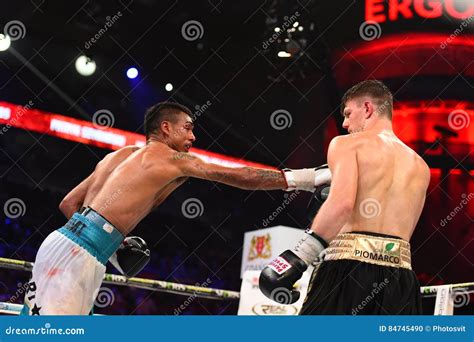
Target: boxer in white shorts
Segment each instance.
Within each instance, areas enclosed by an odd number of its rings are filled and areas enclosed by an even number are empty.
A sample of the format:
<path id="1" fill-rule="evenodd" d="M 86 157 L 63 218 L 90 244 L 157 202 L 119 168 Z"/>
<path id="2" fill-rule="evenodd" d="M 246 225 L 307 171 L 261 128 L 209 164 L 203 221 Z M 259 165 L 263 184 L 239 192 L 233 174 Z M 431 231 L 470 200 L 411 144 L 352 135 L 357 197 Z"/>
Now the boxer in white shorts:
<path id="1" fill-rule="evenodd" d="M 39 249 L 33 270 L 29 290 L 26 294 L 24 313 L 32 315 L 70 315 L 87 314 L 91 309 L 105 272 L 105 263 L 119 247 L 122 241 L 151 210 L 159 205 L 179 186 L 189 177 L 194 177 L 214 181 L 247 190 L 297 190 L 314 191 L 315 187 L 330 182 L 331 175 L 328 168 L 292 170 L 272 170 L 249 167 L 231 168 L 205 162 L 188 152 L 195 140 L 190 109 L 177 103 L 165 102 L 153 106 L 146 111 L 144 126 L 147 142 L 143 148 L 125 147 L 105 157 L 97 166 L 94 172 L 69 193 L 59 207 L 69 220 L 66 225 L 48 236 Z M 79 213 L 81 207 L 88 208 Z"/>

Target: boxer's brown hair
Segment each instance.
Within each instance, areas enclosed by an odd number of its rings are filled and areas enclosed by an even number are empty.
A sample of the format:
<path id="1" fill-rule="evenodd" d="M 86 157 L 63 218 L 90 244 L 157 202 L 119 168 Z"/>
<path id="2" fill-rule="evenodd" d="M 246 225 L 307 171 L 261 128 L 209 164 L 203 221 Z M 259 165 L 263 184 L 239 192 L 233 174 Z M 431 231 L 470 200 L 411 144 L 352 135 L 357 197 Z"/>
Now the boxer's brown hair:
<path id="1" fill-rule="evenodd" d="M 185 106 L 178 103 L 172 102 L 161 102 L 152 106 L 146 110 L 144 120 L 144 130 L 147 140 L 151 134 L 158 131 L 163 121 L 176 122 L 179 115 L 183 112 L 192 117 L 192 113 L 189 108 Z"/>
<path id="2" fill-rule="evenodd" d="M 393 96 L 390 90 L 381 81 L 375 80 L 367 80 L 359 83 L 353 86 L 348 90 L 346 92 L 342 98 L 341 105 L 341 113 L 344 114 L 343 112 L 347 101 L 359 98 L 359 97 L 368 96 L 374 99 L 374 101 L 377 106 L 377 110 L 379 114 L 387 117 L 392 121 L 393 101 Z"/>

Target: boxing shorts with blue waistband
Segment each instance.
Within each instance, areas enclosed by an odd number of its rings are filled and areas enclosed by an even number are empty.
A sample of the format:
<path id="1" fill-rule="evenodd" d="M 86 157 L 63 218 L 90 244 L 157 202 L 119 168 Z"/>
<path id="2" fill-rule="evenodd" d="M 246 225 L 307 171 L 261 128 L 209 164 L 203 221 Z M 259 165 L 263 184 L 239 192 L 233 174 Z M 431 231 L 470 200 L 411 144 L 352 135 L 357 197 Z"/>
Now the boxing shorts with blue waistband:
<path id="1" fill-rule="evenodd" d="M 32 276 L 25 297 L 25 303 L 22 314 L 27 315 L 87 315 L 93 307 L 95 299 L 99 291 L 106 269 L 105 265 L 110 257 L 118 248 L 123 241 L 124 237 L 111 223 L 91 208 L 86 208 L 72 216 L 65 226 L 49 234 L 40 247 L 38 251 L 32 271 Z"/>

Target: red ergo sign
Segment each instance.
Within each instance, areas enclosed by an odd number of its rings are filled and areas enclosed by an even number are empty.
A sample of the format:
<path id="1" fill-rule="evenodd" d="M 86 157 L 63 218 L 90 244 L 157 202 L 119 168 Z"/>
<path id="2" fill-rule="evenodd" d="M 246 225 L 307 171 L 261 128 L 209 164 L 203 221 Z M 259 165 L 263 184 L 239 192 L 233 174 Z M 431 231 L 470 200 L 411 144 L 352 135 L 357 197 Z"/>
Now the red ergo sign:
<path id="1" fill-rule="evenodd" d="M 438 18 L 444 16 L 459 20 L 464 20 L 474 15 L 474 0 L 461 1 L 457 0 L 370 0 L 366 0 L 365 15 L 365 21 L 373 21 L 381 23 L 388 21 L 396 21 L 402 19 L 410 19 L 416 17 L 428 19 Z"/>

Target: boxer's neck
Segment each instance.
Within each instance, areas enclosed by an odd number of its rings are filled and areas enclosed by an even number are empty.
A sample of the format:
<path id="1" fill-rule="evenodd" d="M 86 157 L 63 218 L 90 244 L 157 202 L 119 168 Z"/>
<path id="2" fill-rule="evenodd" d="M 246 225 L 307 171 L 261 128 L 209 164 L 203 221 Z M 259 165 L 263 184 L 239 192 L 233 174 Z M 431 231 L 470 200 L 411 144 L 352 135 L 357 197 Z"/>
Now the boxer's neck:
<path id="1" fill-rule="evenodd" d="M 364 131 L 370 131 L 378 133 L 383 132 L 383 131 L 393 133 L 393 130 L 392 121 L 387 118 L 381 117 L 380 117 L 375 120 L 371 121 L 368 121 L 365 126 Z"/>

